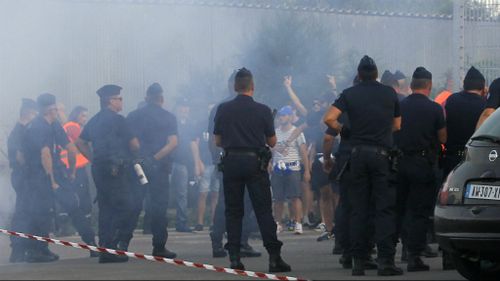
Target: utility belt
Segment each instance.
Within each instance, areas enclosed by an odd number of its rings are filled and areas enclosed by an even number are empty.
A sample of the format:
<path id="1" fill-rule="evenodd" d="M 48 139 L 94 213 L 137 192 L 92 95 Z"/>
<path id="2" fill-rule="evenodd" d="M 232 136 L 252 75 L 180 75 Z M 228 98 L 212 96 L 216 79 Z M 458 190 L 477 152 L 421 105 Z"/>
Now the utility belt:
<path id="1" fill-rule="evenodd" d="M 436 155 L 429 150 L 402 150 L 402 154 L 405 156 L 417 156 L 426 157 L 432 155 Z"/>
<path id="2" fill-rule="evenodd" d="M 389 157 L 390 155 L 389 151 L 385 148 L 380 146 L 360 145 L 358 145 L 353 147 L 351 153 L 362 152 L 369 152 L 379 154 L 384 156 Z"/>
<path id="3" fill-rule="evenodd" d="M 257 158 L 259 161 L 259 167 L 261 171 L 267 171 L 267 168 L 272 157 L 272 152 L 268 146 L 261 148 L 228 148 L 223 150 L 225 151 L 221 154 L 221 158 L 219 164 L 217 165 L 220 172 L 224 172 L 224 159 L 229 156 L 249 156 Z"/>

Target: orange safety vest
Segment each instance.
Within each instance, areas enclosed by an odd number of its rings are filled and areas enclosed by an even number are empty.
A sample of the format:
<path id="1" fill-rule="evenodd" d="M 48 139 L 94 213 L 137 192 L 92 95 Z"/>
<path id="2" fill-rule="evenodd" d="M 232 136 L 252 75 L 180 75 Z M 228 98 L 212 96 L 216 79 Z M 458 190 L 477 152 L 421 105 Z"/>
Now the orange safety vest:
<path id="1" fill-rule="evenodd" d="M 445 90 L 436 96 L 436 97 L 434 101 L 442 106 L 444 106 L 447 100 L 452 94 L 450 91 Z"/>
<path id="2" fill-rule="evenodd" d="M 79 169 L 84 167 L 90 162 L 80 153 L 79 152 L 76 156 L 76 168 Z M 62 150 L 60 155 L 62 162 L 67 166 L 65 167 L 69 168 L 68 155 L 68 151 L 66 150 Z M 67 122 L 63 127 L 66 133 L 68 133 L 68 131 L 71 126 L 75 126 L 79 129 L 81 129 L 81 125 L 75 122 Z"/>

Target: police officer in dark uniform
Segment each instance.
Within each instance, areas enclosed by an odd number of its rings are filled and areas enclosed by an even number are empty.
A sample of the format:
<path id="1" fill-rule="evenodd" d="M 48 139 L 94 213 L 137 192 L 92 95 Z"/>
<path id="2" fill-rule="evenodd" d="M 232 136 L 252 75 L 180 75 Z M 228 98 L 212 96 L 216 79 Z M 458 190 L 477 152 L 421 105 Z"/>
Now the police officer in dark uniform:
<path id="1" fill-rule="evenodd" d="M 132 215 L 131 191 L 128 177 L 132 160 L 138 155 L 131 155 L 139 151 L 139 142 L 133 135 L 124 117 L 118 114 L 122 109 L 123 101 L 120 95 L 121 87 L 114 85 L 105 85 L 96 92 L 100 96 L 101 110 L 88 122 L 76 143 L 80 151 L 92 164 L 92 174 L 96 186 L 99 211 L 99 234 L 98 232 L 100 246 L 115 249 L 126 250 L 127 244 L 131 238 L 128 229 L 129 221 Z M 128 261 L 128 257 L 105 254 L 100 254 L 99 263 L 122 262 Z M 118 248 L 118 242 L 126 243 Z"/>
<path id="2" fill-rule="evenodd" d="M 388 180 L 390 164 L 388 151 L 392 146 L 393 131 L 399 130 L 401 122 L 398 98 L 394 90 L 377 82 L 378 71 L 374 61 L 370 57 L 366 56 L 361 59 L 358 69 L 358 76 L 361 81 L 358 85 L 345 90 L 326 114 L 324 118 L 325 123 L 339 133 L 350 134 L 350 141 L 353 148 L 350 161 L 350 171 L 352 178 L 349 194 L 352 208 L 351 215 L 351 233 L 353 264 L 352 275 L 364 275 L 364 263 L 368 253 L 368 243 L 369 239 L 366 227 L 369 223 L 370 213 L 375 212 L 375 239 L 378 251 L 378 275 L 386 276 L 403 274 L 402 270 L 394 265 L 395 246 L 392 240 L 395 232 L 395 219 L 393 211 L 395 204 L 395 189 L 389 185 Z M 343 112 L 348 112 L 351 128 L 344 127 L 337 121 Z M 375 206 L 375 211 L 370 209 L 372 199 Z"/>
<path id="3" fill-rule="evenodd" d="M 442 181 L 446 181 L 449 174 L 462 160 L 464 155 L 465 145 L 473 134 L 478 124 L 480 125 L 491 113 L 493 106 L 490 101 L 494 99 L 490 93 L 489 108 L 485 108 L 486 103 L 483 97 L 485 93 L 485 78 L 476 68 L 471 67 L 468 71 L 464 79 L 463 86 L 464 90 L 458 93 L 451 95 L 447 100 L 445 106 L 446 120 L 448 135 L 448 139 L 445 145 L 445 150 L 441 160 L 443 171 Z M 448 270 L 455 269 L 452 259 L 447 252 L 443 251 L 443 269 Z"/>
<path id="4" fill-rule="evenodd" d="M 408 248 L 408 263 L 407 268 L 408 272 L 419 271 L 429 271 L 429 266 L 423 263 L 420 257 L 421 252 L 425 250 L 426 246 L 427 231 L 434 206 L 435 188 L 437 184 L 437 164 L 440 145 L 446 142 L 447 134 L 443 111 L 440 105 L 429 99 L 432 88 L 432 74 L 423 67 L 418 67 L 413 74 L 411 84 L 412 93 L 401 102 L 401 130 L 398 135 L 398 148 L 403 152 L 398 167 L 398 189 L 402 191 L 397 193 L 405 197 L 400 200 L 405 203 L 405 221 L 408 222 L 403 242 Z"/>
<path id="5" fill-rule="evenodd" d="M 226 231 L 224 192 L 223 193 L 222 173 L 216 171 L 220 186 L 219 195 L 214 214 L 213 228 L 210 234 L 212 245 L 212 256 L 215 258 L 227 257 L 227 253 L 223 247 L 223 238 Z M 255 250 L 248 242 L 250 234 L 256 225 L 255 216 L 248 192 L 245 192 L 244 201 L 245 210 L 244 213 L 242 231 L 240 253 L 240 257 L 260 257 L 261 253 Z M 212 160 L 214 165 L 217 166 L 220 160 L 222 149 L 216 146 L 213 135 L 214 127 L 214 120 L 218 107 L 218 105 L 211 110 L 209 117 L 208 132 L 210 132 L 209 141 L 209 149 L 211 153 Z M 224 99 L 221 103 L 227 102 L 233 99 L 235 95 L 234 86 L 236 71 L 234 71 L 228 80 L 228 97 Z"/>
<path id="6" fill-rule="evenodd" d="M 145 100 L 147 104 L 143 107 L 132 112 L 127 117 L 127 121 L 135 136 L 139 139 L 140 145 L 140 149 L 141 163 L 148 181 L 145 187 L 137 186 L 134 189 L 134 217 L 130 230 L 134 231 L 141 211 L 146 193 L 149 193 L 150 221 L 150 226 L 153 236 L 153 255 L 168 258 L 175 258 L 176 254 L 170 251 L 165 248 L 168 236 L 166 210 L 167 212 L 170 185 L 169 180 L 169 175 L 171 172 L 172 161 L 170 155 L 177 145 L 177 124 L 176 117 L 166 110 L 162 108 L 164 101 L 163 90 L 160 84 L 155 83 L 148 87 Z"/>
<path id="7" fill-rule="evenodd" d="M 500 105 L 500 78 L 497 78 L 490 84 L 488 97 L 486 105 L 486 107 L 483 112 L 477 125 L 477 129 L 498 107 L 499 109 Z"/>
<path id="8" fill-rule="evenodd" d="M 248 191 L 257 219 L 265 247 L 269 254 L 269 272 L 288 272 L 292 268 L 282 260 L 281 255 L 282 242 L 277 239 L 276 224 L 272 214 L 272 201 L 269 176 L 267 168 L 272 155 L 267 145 L 273 147 L 276 143 L 273 117 L 270 108 L 253 100 L 254 87 L 252 73 L 244 67 L 236 73 L 234 90 L 239 93 L 236 98 L 219 106 L 215 118 L 214 135 L 216 145 L 224 149 L 224 158 L 222 159 L 224 192 L 226 209 L 226 222 L 228 237 L 226 248 L 229 252 L 231 268 L 244 270 L 244 266 L 240 260 L 240 252 L 242 225 L 242 220 L 244 213 L 244 200 L 245 186 Z"/>
<path id="9" fill-rule="evenodd" d="M 11 179 L 11 183 L 16 195 L 15 208 L 11 223 L 11 230 L 19 232 L 28 232 L 28 227 L 27 223 L 29 219 L 27 215 L 26 195 L 27 187 L 24 181 L 28 175 L 26 172 L 26 165 L 24 156 L 22 152 L 22 142 L 28 126 L 31 121 L 38 115 L 38 107 L 35 101 L 28 99 L 22 99 L 22 105 L 20 111 L 20 117 L 14 128 L 8 136 L 7 144 L 9 165 L 12 170 Z M 12 263 L 24 262 L 26 251 L 26 239 L 15 237 L 11 237 L 11 245 L 12 251 L 9 260 Z"/>
<path id="10" fill-rule="evenodd" d="M 464 78 L 463 91 L 452 95 L 447 100 L 445 105 L 447 129 L 448 129 L 448 139 L 445 146 L 446 150 L 442 160 L 443 166 L 443 179 L 446 180 L 447 176 L 456 165 L 460 163 L 464 155 L 465 145 L 473 134 L 480 117 L 485 108 L 485 103 L 484 96 L 486 91 L 485 86 L 485 78 L 475 67 L 471 67 Z"/>
<path id="11" fill-rule="evenodd" d="M 60 186 L 56 179 L 54 169 L 54 165 L 58 158 L 58 146 L 63 147 L 69 151 L 74 151 L 69 156 L 70 166 L 74 167 L 75 162 L 74 153 L 75 149 L 74 145 L 70 143 L 67 137 L 61 136 L 58 132 L 63 129 L 57 121 L 58 115 L 55 96 L 48 94 L 42 94 L 37 98 L 37 102 L 40 112 L 39 116 L 32 121 L 29 125 L 22 141 L 22 152 L 25 158 L 27 179 L 26 184 L 27 191 L 26 196 L 26 203 L 29 220 L 29 225 L 28 232 L 43 237 L 48 237 L 51 223 L 51 219 L 54 211 L 54 191 L 58 190 Z M 59 260 L 58 256 L 50 251 L 46 242 L 32 242 L 29 247 L 26 258 L 26 262 L 49 262 Z"/>

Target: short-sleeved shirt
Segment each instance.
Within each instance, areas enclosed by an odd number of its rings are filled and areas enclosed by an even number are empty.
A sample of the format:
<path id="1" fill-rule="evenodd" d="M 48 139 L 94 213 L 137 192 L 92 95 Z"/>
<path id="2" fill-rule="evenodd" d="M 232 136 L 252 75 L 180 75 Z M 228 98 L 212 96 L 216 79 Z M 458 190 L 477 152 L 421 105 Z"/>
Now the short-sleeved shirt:
<path id="1" fill-rule="evenodd" d="M 215 118 L 214 135 L 220 135 L 222 138 L 222 147 L 225 149 L 238 148 L 257 149 L 265 147 L 267 138 L 275 136 L 274 119 L 270 108 L 263 104 L 254 101 L 252 97 L 244 95 L 238 95 L 236 98 L 219 106 Z"/>
<path id="2" fill-rule="evenodd" d="M 191 144 L 196 141 L 198 136 L 197 132 L 195 128 L 195 123 L 189 119 L 183 120 L 178 119 L 178 144 L 174 151 L 174 162 L 178 164 L 191 166 L 193 163 L 193 153 L 191 148 Z"/>
<path id="3" fill-rule="evenodd" d="M 80 136 L 81 139 L 92 143 L 93 155 L 93 164 L 108 164 L 115 163 L 118 161 L 130 158 L 129 142 L 135 137 L 132 132 L 123 116 L 106 108 L 104 108 L 93 117 L 92 117 L 84 128 Z"/>
<path id="4" fill-rule="evenodd" d="M 366 81 L 345 90 L 333 105 L 341 111 L 348 114 L 351 127 L 351 134 L 350 141 L 352 146 L 361 145 L 367 145 L 380 146 L 386 148 L 392 147 L 393 141 L 393 137 L 392 133 L 394 118 L 400 117 L 400 109 L 397 95 L 393 88 L 383 85 L 376 81 Z"/>
<path id="5" fill-rule="evenodd" d="M 302 133 L 296 138 L 288 145 L 285 144 L 286 142 L 297 127 L 292 126 L 290 130 L 284 131 L 280 128 L 276 128 L 277 146 L 284 145 L 286 146 L 286 149 L 281 153 L 275 150 L 273 152 L 273 164 L 276 165 L 280 161 L 287 163 L 297 162 L 297 161 L 301 162 L 300 147 L 301 145 L 306 143 L 305 137 L 303 133 Z M 293 171 L 300 171 L 300 165 L 295 165 L 288 168 Z"/>
<path id="6" fill-rule="evenodd" d="M 456 93 L 450 96 L 447 100 L 445 105 L 447 129 L 448 135 L 446 146 L 447 150 L 462 150 L 471 136 L 472 136 L 475 131 L 477 123 L 485 107 L 485 100 L 479 95 L 462 91 L 463 92 Z"/>
<path id="7" fill-rule="evenodd" d="M 69 144 L 69 140 L 59 122 L 55 122 L 50 124 L 41 116 L 37 116 L 27 128 L 22 144 L 24 157 L 26 162 L 27 168 L 29 173 L 45 173 L 42 164 L 41 153 L 42 149 L 46 147 L 50 149 L 54 166 L 60 163 L 60 148 L 65 147 Z"/>
<path id="8" fill-rule="evenodd" d="M 403 100 L 400 105 L 402 121 L 401 128 L 398 135 L 398 147 L 404 151 L 430 150 L 434 150 L 439 146 L 438 131 L 442 129 L 446 126 L 443 110 L 441 106 L 428 98 L 427 96 L 417 93 L 413 93 Z"/>
<path id="9" fill-rule="evenodd" d="M 17 160 L 17 153 L 22 151 L 22 143 L 28 126 L 20 123 L 17 123 L 14 128 L 11 132 L 8 137 L 7 143 L 9 166 L 10 164 L 11 169 L 16 169 L 20 168 L 20 164 Z"/>
<path id="10" fill-rule="evenodd" d="M 137 137 L 140 143 L 141 155 L 146 157 L 150 157 L 154 155 L 164 147 L 168 142 L 168 138 L 178 134 L 176 117 L 171 113 L 164 109 L 160 106 L 155 104 L 149 104 L 144 107 L 129 113 L 126 119 L 129 127 L 135 137 Z M 168 161 L 169 156 L 165 159 L 161 161 Z"/>
<path id="11" fill-rule="evenodd" d="M 488 99 L 486 104 L 486 108 L 488 108 L 497 109 L 500 105 L 500 78 L 498 78 L 492 82 L 489 88 L 489 92 Z"/>

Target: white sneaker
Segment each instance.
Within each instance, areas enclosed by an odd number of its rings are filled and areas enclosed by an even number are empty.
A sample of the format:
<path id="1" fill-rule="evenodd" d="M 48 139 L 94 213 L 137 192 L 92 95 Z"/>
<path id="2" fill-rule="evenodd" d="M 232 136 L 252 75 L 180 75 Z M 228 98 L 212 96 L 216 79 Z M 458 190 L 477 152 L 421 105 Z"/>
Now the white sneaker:
<path id="1" fill-rule="evenodd" d="M 277 233 L 278 234 L 282 232 L 283 232 L 283 228 L 279 222 L 276 222 L 277 226 L 276 234 Z"/>
<path id="2" fill-rule="evenodd" d="M 316 227 L 315 231 L 320 232 L 325 232 L 326 230 L 326 225 L 325 223 L 321 223 Z"/>
<path id="3" fill-rule="evenodd" d="M 296 224 L 295 222 L 295 234 L 301 234 L 303 233 L 303 229 L 302 224 L 297 222 Z"/>

